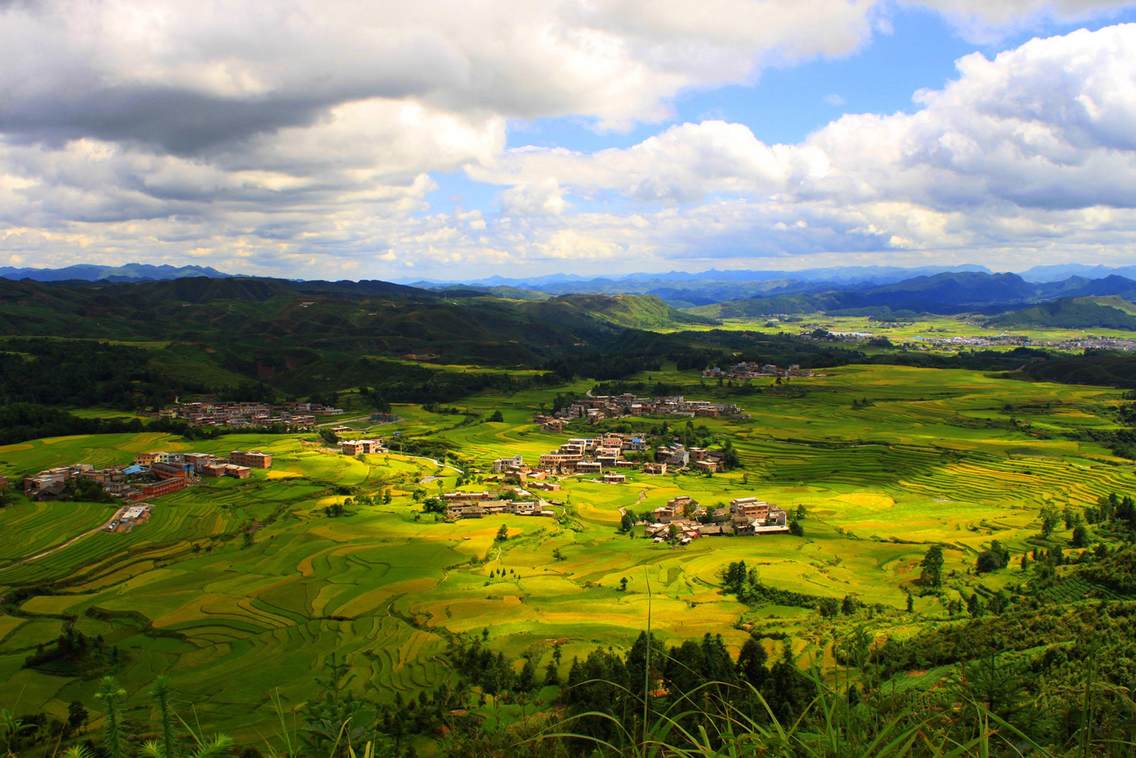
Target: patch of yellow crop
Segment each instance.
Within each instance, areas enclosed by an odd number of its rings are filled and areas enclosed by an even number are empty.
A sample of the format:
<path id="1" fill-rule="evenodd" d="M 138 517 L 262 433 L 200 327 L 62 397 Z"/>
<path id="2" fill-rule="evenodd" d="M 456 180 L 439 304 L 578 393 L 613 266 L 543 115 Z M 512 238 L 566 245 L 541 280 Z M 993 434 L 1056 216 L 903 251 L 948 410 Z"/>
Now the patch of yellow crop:
<path id="1" fill-rule="evenodd" d="M 854 506 L 861 509 L 878 510 L 884 510 L 893 508 L 896 502 L 889 496 L 880 493 L 864 492 L 855 492 L 837 496 L 833 499 L 843 504 Z"/>
<path id="2" fill-rule="evenodd" d="M 0 615 L 0 640 L 2 640 L 25 623 L 25 619 L 6 615 Z"/>

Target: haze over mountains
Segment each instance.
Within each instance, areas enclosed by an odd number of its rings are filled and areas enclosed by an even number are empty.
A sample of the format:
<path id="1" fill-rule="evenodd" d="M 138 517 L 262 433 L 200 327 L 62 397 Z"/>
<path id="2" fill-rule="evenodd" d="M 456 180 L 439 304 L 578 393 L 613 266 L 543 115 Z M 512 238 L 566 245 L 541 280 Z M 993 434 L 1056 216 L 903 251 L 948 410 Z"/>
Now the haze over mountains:
<path id="1" fill-rule="evenodd" d="M 130 263 L 119 266 L 81 264 L 60 268 L 0 267 L 0 278 L 16 280 L 28 279 L 45 282 L 58 281 L 134 281 L 165 280 L 192 277 L 222 278 L 234 276 L 207 266 L 188 265 L 177 267 L 165 264 L 159 265 L 136 263 Z"/>
<path id="2" fill-rule="evenodd" d="M 415 300 L 493 301 L 498 298 L 515 301 L 552 301 L 575 312 L 589 313 L 611 323 L 642 328 L 683 324 L 711 323 L 716 319 L 819 312 L 884 316 L 918 313 L 951 314 L 966 313 L 1001 314 L 1061 300 L 1066 305 L 1031 311 L 1018 318 L 1006 315 L 1004 325 L 1047 323 L 1083 327 L 1129 324 L 1130 314 L 1115 311 L 1115 302 L 1136 302 L 1136 266 L 1117 269 L 1082 265 L 1042 266 L 1020 273 L 995 273 L 977 264 L 953 268 L 846 267 L 795 271 L 722 271 L 650 273 L 587 279 L 570 275 L 512 279 L 494 277 L 471 282 L 417 282 L 402 284 L 378 281 L 298 281 L 233 276 L 208 267 L 129 264 L 117 267 L 82 265 L 58 269 L 0 269 L 0 278 L 49 284 L 71 282 L 76 284 L 168 282 L 181 291 L 180 282 L 233 280 L 278 291 L 338 293 L 353 296 L 402 296 Z M 212 290 L 191 286 L 195 296 Z"/>

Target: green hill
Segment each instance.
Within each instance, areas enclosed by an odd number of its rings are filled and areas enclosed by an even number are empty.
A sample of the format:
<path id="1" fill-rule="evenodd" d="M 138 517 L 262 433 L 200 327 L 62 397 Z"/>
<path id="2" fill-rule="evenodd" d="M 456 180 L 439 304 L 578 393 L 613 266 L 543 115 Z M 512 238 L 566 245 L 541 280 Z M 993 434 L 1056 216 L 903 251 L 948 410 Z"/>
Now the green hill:
<path id="1" fill-rule="evenodd" d="M 628 328 L 643 329 L 673 328 L 691 325 L 712 325 L 718 323 L 715 319 L 678 310 L 652 295 L 617 295 L 573 294 L 552 298 L 551 303 L 568 307 L 611 324 Z"/>
<path id="2" fill-rule="evenodd" d="M 988 320 L 987 325 L 994 327 L 1016 327 L 1097 328 L 1136 330 L 1136 306 L 1117 297 L 1098 297 L 1094 298 L 1065 298 L 1005 313 Z"/>

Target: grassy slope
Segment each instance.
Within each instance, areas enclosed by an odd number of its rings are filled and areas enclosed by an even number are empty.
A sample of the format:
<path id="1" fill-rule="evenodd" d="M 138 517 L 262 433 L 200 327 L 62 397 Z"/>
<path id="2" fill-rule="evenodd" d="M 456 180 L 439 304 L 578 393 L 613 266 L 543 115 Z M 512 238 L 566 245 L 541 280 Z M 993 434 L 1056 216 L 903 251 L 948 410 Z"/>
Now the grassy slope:
<path id="1" fill-rule="evenodd" d="M 564 305 L 618 326 L 636 329 L 663 329 L 694 324 L 703 325 L 715 324 L 715 320 L 673 308 L 657 297 L 646 295 L 565 295 L 552 299 L 553 303 Z"/>
<path id="2" fill-rule="evenodd" d="M 1132 305 L 1119 298 L 1074 298 L 1058 300 L 1003 314 L 989 320 L 989 325 L 995 327 L 1046 327 L 1069 328 L 1098 328 L 1136 330 L 1136 314 Z"/>

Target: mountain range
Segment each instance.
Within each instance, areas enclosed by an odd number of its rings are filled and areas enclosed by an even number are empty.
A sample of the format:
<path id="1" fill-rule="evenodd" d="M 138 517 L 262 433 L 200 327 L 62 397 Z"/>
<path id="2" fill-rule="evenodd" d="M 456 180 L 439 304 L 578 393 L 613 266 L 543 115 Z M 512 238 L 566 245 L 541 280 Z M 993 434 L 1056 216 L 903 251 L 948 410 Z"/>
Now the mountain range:
<path id="1" fill-rule="evenodd" d="M 224 278 L 234 276 L 209 267 L 189 265 L 177 267 L 169 265 L 156 265 L 136 263 L 129 263 L 119 266 L 110 266 L 90 264 L 81 264 L 60 268 L 32 268 L 0 267 L 0 278 L 15 280 L 27 279 L 44 282 L 67 281 L 141 281 L 164 280 L 193 277 Z"/>
<path id="2" fill-rule="evenodd" d="M 916 277 L 898 282 L 876 286 L 847 286 L 808 292 L 783 292 L 760 297 L 732 300 L 691 309 L 696 314 L 713 318 L 732 318 L 817 312 L 877 315 L 900 313 L 924 313 L 947 314 L 972 312 L 992 314 L 1056 299 L 1101 296 L 1114 296 L 1136 301 L 1136 281 L 1113 274 L 1100 279 L 1072 277 L 1059 281 L 1044 283 L 1031 282 L 1016 274 L 993 274 L 978 272 L 958 272 Z"/>

